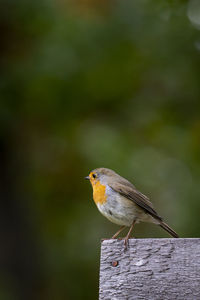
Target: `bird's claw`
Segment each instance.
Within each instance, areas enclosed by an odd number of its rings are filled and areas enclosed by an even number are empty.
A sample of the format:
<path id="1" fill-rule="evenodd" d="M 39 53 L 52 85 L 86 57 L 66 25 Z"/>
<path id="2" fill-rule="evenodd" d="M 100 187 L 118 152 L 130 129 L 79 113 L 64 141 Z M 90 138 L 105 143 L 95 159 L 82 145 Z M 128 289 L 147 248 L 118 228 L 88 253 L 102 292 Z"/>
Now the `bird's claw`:
<path id="1" fill-rule="evenodd" d="M 124 241 L 124 251 L 126 251 L 128 247 L 128 239 L 125 238 Z"/>

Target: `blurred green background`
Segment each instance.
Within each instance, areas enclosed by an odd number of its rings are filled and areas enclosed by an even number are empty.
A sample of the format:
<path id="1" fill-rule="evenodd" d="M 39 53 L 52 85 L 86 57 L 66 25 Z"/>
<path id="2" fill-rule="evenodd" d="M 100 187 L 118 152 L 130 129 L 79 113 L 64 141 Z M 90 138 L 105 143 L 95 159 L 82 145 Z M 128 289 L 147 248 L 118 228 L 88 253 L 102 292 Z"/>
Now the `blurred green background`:
<path id="1" fill-rule="evenodd" d="M 0 300 L 31 299 L 98 299 L 98 276 L 101 238 L 111 237 L 118 228 L 101 216 L 92 200 L 92 189 L 84 179 L 91 169 L 102 167 L 111 168 L 134 183 L 138 189 L 150 197 L 159 213 L 182 237 L 198 237 L 200 233 L 199 213 L 200 209 L 200 23 L 200 1 L 167 1 L 139 0 L 133 1 L 73 0 L 28 0 L 2 0 L 0 18 L 1 47 L 0 54 L 1 73 L 0 88 L 0 236 Z M 162 229 L 150 224 L 140 224 L 135 227 L 134 237 L 169 237 Z"/>

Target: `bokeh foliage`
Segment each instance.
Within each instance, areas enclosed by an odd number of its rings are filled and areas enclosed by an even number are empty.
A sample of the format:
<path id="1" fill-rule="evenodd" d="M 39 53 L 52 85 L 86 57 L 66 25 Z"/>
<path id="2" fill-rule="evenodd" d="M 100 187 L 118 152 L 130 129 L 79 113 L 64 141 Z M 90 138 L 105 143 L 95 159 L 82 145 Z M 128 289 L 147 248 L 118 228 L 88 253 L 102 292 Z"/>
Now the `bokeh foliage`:
<path id="1" fill-rule="evenodd" d="M 0 61 L 1 65 L 0 120 L 1 206 L 2 260 L 0 294 L 0 299 L 97 299 L 100 241 L 101 237 L 110 237 L 117 227 L 111 224 L 100 215 L 92 201 L 91 187 L 83 179 L 91 169 L 102 166 L 111 168 L 132 181 L 143 192 L 150 196 L 158 211 L 173 228 L 184 237 L 198 237 L 200 232 L 199 218 L 200 178 L 200 32 L 191 22 L 190 2 L 194 5 L 196 1 L 160 1 L 147 0 L 125 1 L 88 1 L 13 0 L 1 2 L 0 27 L 2 42 Z M 165 232 L 153 225 L 141 224 L 135 230 L 135 237 L 166 237 Z"/>

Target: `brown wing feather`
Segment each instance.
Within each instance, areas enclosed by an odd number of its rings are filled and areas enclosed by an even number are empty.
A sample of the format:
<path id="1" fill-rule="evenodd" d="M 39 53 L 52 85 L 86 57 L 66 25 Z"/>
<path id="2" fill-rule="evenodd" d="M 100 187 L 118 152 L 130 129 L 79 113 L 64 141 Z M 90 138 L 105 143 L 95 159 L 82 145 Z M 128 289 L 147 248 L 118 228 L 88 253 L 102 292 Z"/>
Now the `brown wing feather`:
<path id="1" fill-rule="evenodd" d="M 125 185 L 117 183 L 109 184 L 109 186 L 115 191 L 119 193 L 123 196 L 132 201 L 140 207 L 142 208 L 153 217 L 158 220 L 161 221 L 162 221 L 162 219 L 153 208 L 152 205 L 152 204 L 148 198 L 140 192 L 135 189 L 132 187 Z"/>

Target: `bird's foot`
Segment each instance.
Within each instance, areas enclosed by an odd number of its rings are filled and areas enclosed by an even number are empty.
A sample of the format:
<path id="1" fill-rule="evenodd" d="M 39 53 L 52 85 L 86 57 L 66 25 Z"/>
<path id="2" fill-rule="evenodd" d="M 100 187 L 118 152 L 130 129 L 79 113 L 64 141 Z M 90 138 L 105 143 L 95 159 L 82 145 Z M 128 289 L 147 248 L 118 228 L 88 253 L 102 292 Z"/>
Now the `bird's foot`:
<path id="1" fill-rule="evenodd" d="M 124 241 L 124 252 L 127 250 L 128 246 L 128 240 L 130 239 L 125 238 Z"/>
<path id="2" fill-rule="evenodd" d="M 124 252 L 128 249 L 129 243 L 129 238 L 125 238 L 124 241 Z M 134 238 L 136 237 L 131 237 Z"/>

